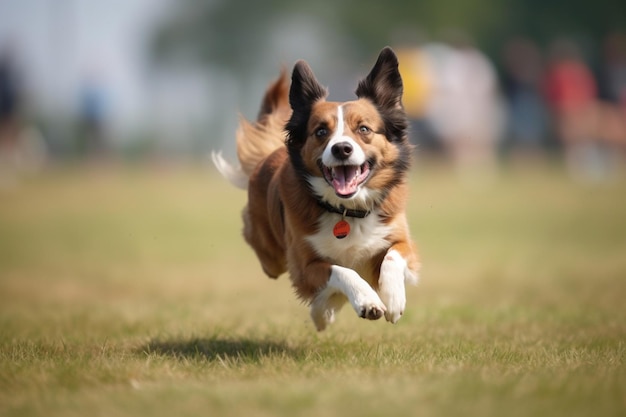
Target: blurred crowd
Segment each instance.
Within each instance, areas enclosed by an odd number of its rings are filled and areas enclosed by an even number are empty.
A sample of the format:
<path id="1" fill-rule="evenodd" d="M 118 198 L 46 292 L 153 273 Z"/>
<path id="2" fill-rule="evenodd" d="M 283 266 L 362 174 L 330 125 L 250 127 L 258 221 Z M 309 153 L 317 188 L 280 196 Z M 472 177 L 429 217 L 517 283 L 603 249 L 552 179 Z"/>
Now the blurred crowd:
<path id="1" fill-rule="evenodd" d="M 605 38 L 592 55 L 571 39 L 559 39 L 547 45 L 540 45 L 525 37 L 518 37 L 506 41 L 499 56 L 488 57 L 466 40 L 397 46 L 405 88 L 404 104 L 411 121 L 412 138 L 421 154 L 439 153 L 453 160 L 457 168 L 464 173 L 471 171 L 490 172 L 495 170 L 499 162 L 515 158 L 530 159 L 552 154 L 562 155 L 572 176 L 587 180 L 602 180 L 611 177 L 620 171 L 626 149 L 626 34 L 614 33 Z M 0 175 L 10 167 L 39 167 L 46 161 L 46 140 L 25 120 L 20 71 L 16 67 L 10 50 L 0 51 Z M 106 123 L 107 102 L 96 82 L 85 83 L 80 101 L 75 143 L 78 154 L 84 156 L 100 155 L 108 151 Z"/>
<path id="2" fill-rule="evenodd" d="M 9 44 L 5 48 L 0 50 L 0 186 L 10 185 L 18 173 L 38 171 L 51 159 L 50 138 L 46 138 L 43 133 L 47 128 L 34 121 L 32 106 L 28 99 L 21 69 L 16 58 L 17 51 Z M 78 112 L 71 131 L 73 146 L 63 157 L 71 156 L 81 158 L 100 159 L 109 152 L 107 128 L 105 91 L 101 89 L 95 76 L 84 80 L 78 100 Z"/>
<path id="3" fill-rule="evenodd" d="M 482 52 L 463 40 L 446 43 L 435 43 L 399 48 L 401 70 L 405 84 L 404 103 L 413 125 L 413 138 L 419 149 L 440 151 L 449 156 L 464 173 L 469 170 L 487 172 L 494 169 L 496 161 L 514 158 L 533 158 L 561 152 L 571 174 L 581 180 L 602 180 L 612 177 L 622 168 L 626 150 L 626 34 L 614 33 L 605 38 L 594 62 L 586 56 L 582 48 L 573 40 L 562 38 L 544 46 L 524 37 L 511 38 L 504 45 L 500 56 L 494 57 L 497 66 Z"/>

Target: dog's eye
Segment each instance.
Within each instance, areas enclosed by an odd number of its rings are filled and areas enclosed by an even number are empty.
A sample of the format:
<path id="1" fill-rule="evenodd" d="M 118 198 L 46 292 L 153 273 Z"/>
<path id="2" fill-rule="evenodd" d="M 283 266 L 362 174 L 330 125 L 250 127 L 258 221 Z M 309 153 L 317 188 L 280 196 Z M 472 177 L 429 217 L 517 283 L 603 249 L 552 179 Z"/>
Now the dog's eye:
<path id="1" fill-rule="evenodd" d="M 318 138 L 322 138 L 328 135 L 328 131 L 326 128 L 322 127 L 320 128 L 318 128 L 315 132 L 315 136 Z"/>
<path id="2" fill-rule="evenodd" d="M 358 130 L 360 134 L 365 134 L 365 135 L 370 133 L 371 131 L 372 130 L 368 127 L 364 125 L 361 125 Z"/>

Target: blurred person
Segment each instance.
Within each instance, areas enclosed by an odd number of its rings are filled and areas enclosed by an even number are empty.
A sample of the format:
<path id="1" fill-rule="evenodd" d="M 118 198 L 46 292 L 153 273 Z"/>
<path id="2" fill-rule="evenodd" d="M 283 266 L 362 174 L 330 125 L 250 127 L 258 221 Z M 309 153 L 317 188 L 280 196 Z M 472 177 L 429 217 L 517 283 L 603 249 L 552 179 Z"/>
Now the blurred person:
<path id="1" fill-rule="evenodd" d="M 18 146 L 18 141 L 20 130 L 20 116 L 21 94 L 18 78 L 18 72 L 15 68 L 13 56 L 11 50 L 7 48 L 0 52 L 0 162 L 9 164 L 16 154 Z"/>
<path id="2" fill-rule="evenodd" d="M 609 33 L 604 40 L 602 49 L 601 78 L 602 96 L 608 101 L 615 104 L 620 107 L 622 111 L 626 112 L 626 34 L 619 32 Z"/>
<path id="3" fill-rule="evenodd" d="M 85 156 L 98 158 L 105 156 L 108 147 L 107 140 L 107 131 L 108 101 L 106 88 L 100 77 L 95 74 L 90 74 L 84 81 L 81 87 L 80 94 L 80 106 L 79 121 L 80 125 L 78 139 L 78 150 L 81 155 Z"/>
<path id="4" fill-rule="evenodd" d="M 599 138 L 610 150 L 615 157 L 614 163 L 621 163 L 626 149 L 626 34 L 619 32 L 608 34 L 604 41 L 600 75 L 600 96 L 601 100 L 598 104 L 596 120 Z"/>
<path id="5" fill-rule="evenodd" d="M 25 123 L 24 98 L 23 88 L 12 45 L 10 45 L 0 51 L 0 187 L 15 185 L 18 175 L 23 172 L 33 172 L 41 168 L 45 162 L 48 154 L 45 140 L 38 129 Z"/>
<path id="6" fill-rule="evenodd" d="M 620 147 L 621 137 L 626 135 L 623 119 L 608 102 L 600 100 L 598 84 L 594 75 L 583 59 L 577 45 L 569 40 L 558 40 L 551 46 L 550 60 L 545 79 L 545 93 L 553 115 L 557 136 L 564 148 L 566 164 L 572 175 L 580 180 L 591 181 L 603 180 L 612 173 L 614 152 Z"/>
<path id="7" fill-rule="evenodd" d="M 477 176 L 472 174 L 492 174 L 495 168 L 498 141 L 501 135 L 502 121 L 495 71 L 491 63 L 483 53 L 466 43 L 459 43 L 454 46 L 443 44 L 432 44 L 426 47 L 433 66 L 434 80 L 431 98 L 428 105 L 427 113 L 435 131 L 442 141 L 446 150 L 451 156 L 456 166 L 464 176 L 470 173 L 470 179 Z"/>
<path id="8" fill-rule="evenodd" d="M 410 140 L 417 145 L 417 150 L 420 155 L 425 151 L 439 151 L 441 147 L 440 143 L 427 117 L 427 111 L 432 92 L 434 80 L 433 69 L 428 55 L 418 46 L 405 46 L 396 49 L 399 61 L 399 69 L 404 83 L 403 104 L 410 123 Z"/>
<path id="9" fill-rule="evenodd" d="M 546 98 L 555 118 L 556 132 L 559 138 L 566 147 L 578 143 L 592 140 L 592 107 L 597 97 L 597 86 L 593 74 L 581 57 L 577 46 L 572 42 L 565 40 L 561 40 L 554 43 L 551 48 L 550 59 L 545 77 L 544 84 Z"/>
<path id="10" fill-rule="evenodd" d="M 503 90 L 507 103 L 508 116 L 505 143 L 506 147 L 518 154 L 536 154 L 545 147 L 548 127 L 548 120 L 541 90 L 541 84 L 543 73 L 543 59 L 539 47 L 529 39 L 524 37 L 515 37 L 506 42 L 503 52 Z"/>

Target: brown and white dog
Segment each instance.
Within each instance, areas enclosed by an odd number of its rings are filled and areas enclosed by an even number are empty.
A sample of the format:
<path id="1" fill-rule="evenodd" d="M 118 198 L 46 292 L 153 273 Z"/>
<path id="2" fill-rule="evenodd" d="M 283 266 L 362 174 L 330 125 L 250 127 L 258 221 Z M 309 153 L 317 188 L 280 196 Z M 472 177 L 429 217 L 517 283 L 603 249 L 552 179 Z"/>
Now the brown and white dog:
<path id="1" fill-rule="evenodd" d="M 383 317 L 395 324 L 403 314 L 406 302 L 405 283 L 416 283 L 419 265 L 414 244 L 411 240 L 405 213 L 408 189 L 407 176 L 412 150 L 407 137 L 407 120 L 401 101 L 403 88 L 396 56 L 390 48 L 384 48 L 368 76 L 360 82 L 356 91 L 357 100 L 340 103 L 326 101 L 327 91 L 318 82 L 306 62 L 300 60 L 294 67 L 290 87 L 285 72 L 267 89 L 256 123 L 242 120 L 237 135 L 237 152 L 241 167 L 232 167 L 218 153 L 212 156 L 219 171 L 236 185 L 248 189 L 248 204 L 243 211 L 244 237 L 256 253 L 265 273 L 273 279 L 288 271 L 297 296 L 310 303 L 312 320 L 320 331 L 333 322 L 335 314 L 347 299 L 360 317 L 375 320 Z"/>

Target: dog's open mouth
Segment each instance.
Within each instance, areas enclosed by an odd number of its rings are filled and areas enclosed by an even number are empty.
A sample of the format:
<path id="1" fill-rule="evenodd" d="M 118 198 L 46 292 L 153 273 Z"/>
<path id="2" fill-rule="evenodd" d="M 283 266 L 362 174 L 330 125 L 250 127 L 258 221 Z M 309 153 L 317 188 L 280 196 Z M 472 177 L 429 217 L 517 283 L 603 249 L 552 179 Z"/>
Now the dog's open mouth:
<path id="1" fill-rule="evenodd" d="M 344 198 L 348 198 L 354 195 L 358 191 L 358 187 L 367 180 L 371 172 L 370 162 L 366 162 L 360 166 L 354 165 L 339 165 L 331 167 L 326 166 L 320 162 L 320 167 L 326 180 L 334 189 L 337 196 Z"/>

